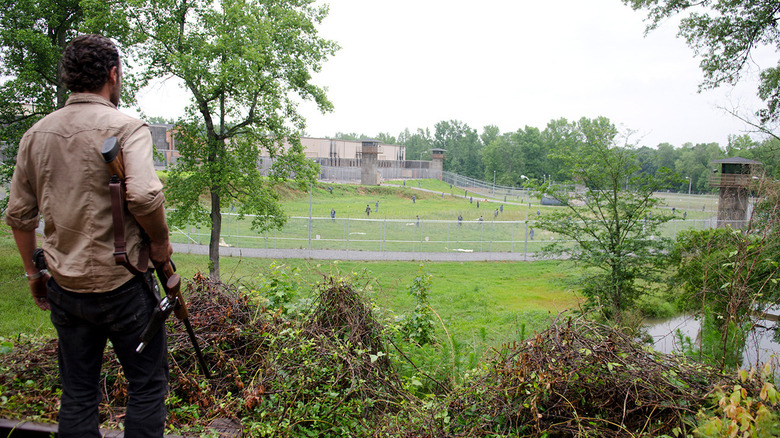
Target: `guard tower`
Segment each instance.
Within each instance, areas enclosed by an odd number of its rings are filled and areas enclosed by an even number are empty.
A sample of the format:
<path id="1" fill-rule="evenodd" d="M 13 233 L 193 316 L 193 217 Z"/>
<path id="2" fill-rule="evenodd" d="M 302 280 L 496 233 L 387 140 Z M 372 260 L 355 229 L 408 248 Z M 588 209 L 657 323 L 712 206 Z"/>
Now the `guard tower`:
<path id="1" fill-rule="evenodd" d="M 380 180 L 378 168 L 379 141 L 371 139 L 362 139 L 361 160 L 361 184 L 366 185 L 379 185 Z"/>
<path id="2" fill-rule="evenodd" d="M 430 170 L 430 174 L 429 178 L 436 178 L 441 180 L 443 172 L 443 162 L 445 157 L 444 153 L 447 150 L 435 148 L 431 149 L 432 155 L 432 160 Z"/>
<path id="3" fill-rule="evenodd" d="M 717 220 L 717 227 L 743 228 L 747 222 L 747 212 L 750 186 L 757 177 L 758 168 L 763 163 L 739 157 L 732 157 L 711 162 L 716 166 L 710 176 L 710 187 L 719 187 L 719 198 Z"/>

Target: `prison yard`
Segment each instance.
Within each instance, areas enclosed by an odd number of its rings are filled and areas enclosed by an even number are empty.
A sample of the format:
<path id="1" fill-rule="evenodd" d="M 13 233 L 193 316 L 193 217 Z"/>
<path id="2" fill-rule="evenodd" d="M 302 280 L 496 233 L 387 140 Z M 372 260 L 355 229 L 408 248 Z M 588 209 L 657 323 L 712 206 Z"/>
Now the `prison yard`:
<path id="1" fill-rule="evenodd" d="M 251 216 L 240 217 L 231 206 L 223 210 L 222 246 L 240 248 L 333 250 L 423 253 L 441 252 L 458 253 L 509 253 L 525 255 L 538 253 L 544 244 L 562 237 L 537 228 L 534 222 L 559 207 L 544 204 L 541 199 L 517 190 L 508 196 L 498 189 L 474 191 L 433 179 L 385 181 L 381 186 L 370 186 L 317 182 L 310 193 L 295 190 L 285 185 L 284 211 L 290 216 L 283 229 L 260 232 L 251 229 Z M 713 228 L 717 214 L 717 196 L 674 193 L 657 193 L 664 203 L 657 213 L 673 213 L 676 218 L 663 225 L 662 236 L 672 238 L 681 230 Z M 172 228 L 172 241 L 181 244 L 208 245 L 209 228 L 192 225 Z"/>

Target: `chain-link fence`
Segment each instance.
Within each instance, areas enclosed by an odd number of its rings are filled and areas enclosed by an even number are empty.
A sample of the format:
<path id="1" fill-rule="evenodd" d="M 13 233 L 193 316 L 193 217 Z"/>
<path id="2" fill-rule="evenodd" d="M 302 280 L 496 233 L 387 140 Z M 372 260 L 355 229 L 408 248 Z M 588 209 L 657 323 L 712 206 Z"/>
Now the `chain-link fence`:
<path id="1" fill-rule="evenodd" d="M 524 254 L 532 254 L 540 251 L 544 244 L 564 237 L 536 228 L 535 221 L 460 221 L 438 220 L 359 219 L 291 217 L 283 229 L 257 233 L 250 229 L 251 216 L 239 221 L 237 214 L 225 213 L 220 245 L 228 247 L 266 249 L 297 249 L 394 252 L 436 252 L 491 253 L 502 252 Z M 704 229 L 716 226 L 715 218 L 703 220 L 674 220 L 663 224 L 661 231 L 663 237 L 674 237 L 678 232 L 688 229 Z M 174 243 L 207 245 L 209 241 L 209 230 L 193 227 L 182 229 L 173 227 L 171 238 Z M 647 236 L 654 239 L 661 236 Z"/>
<path id="2" fill-rule="evenodd" d="M 525 199 L 527 194 L 527 190 L 519 187 L 510 187 L 498 185 L 472 178 L 445 171 L 446 172 L 442 172 L 442 181 L 461 188 L 465 191 L 474 195 L 489 198 L 509 200 L 514 200 Z"/>

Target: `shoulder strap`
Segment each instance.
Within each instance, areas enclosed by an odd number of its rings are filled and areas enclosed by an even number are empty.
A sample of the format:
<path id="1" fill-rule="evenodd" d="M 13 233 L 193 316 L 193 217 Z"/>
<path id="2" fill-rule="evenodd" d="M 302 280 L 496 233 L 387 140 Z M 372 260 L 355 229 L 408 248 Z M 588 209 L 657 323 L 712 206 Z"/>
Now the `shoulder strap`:
<path id="1" fill-rule="evenodd" d="M 111 200 L 114 237 L 114 259 L 116 264 L 123 266 L 136 276 L 145 273 L 148 269 L 149 253 L 149 249 L 147 245 L 142 245 L 139 254 L 138 266 L 133 265 L 130 261 L 127 252 L 126 245 L 124 221 L 124 181 L 122 157 L 122 153 L 107 154 L 106 149 L 108 144 L 112 143 L 115 148 L 119 148 L 115 137 L 110 137 L 104 144 L 102 154 L 112 174 L 109 183 L 110 196 Z M 116 164 L 114 160 L 121 160 Z"/>

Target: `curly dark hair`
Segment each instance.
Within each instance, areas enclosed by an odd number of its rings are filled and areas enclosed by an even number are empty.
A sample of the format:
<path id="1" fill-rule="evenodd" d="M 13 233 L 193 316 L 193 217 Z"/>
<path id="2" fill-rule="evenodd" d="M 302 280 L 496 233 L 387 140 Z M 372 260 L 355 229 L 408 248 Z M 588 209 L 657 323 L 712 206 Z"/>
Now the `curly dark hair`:
<path id="1" fill-rule="evenodd" d="M 120 66 L 119 51 L 111 40 L 99 35 L 83 35 L 73 39 L 63 53 L 60 65 L 60 77 L 65 86 L 72 92 L 98 92 L 108 80 L 111 69 Z"/>

